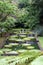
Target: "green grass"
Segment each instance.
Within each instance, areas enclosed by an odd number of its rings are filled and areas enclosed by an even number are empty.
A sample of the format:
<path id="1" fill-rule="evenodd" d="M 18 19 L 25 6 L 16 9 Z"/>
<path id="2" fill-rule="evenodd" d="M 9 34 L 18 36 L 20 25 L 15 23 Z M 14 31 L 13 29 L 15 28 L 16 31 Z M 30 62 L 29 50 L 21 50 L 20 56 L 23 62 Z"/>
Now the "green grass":
<path id="1" fill-rule="evenodd" d="M 12 56 L 2 57 L 4 58 L 0 57 L 1 58 L 0 61 L 0 65 L 27 65 L 41 54 L 40 53 L 39 50 L 37 53 L 36 51 L 38 50 L 34 50 L 32 51 L 31 49 L 31 52 L 29 51 L 23 53 L 18 56 L 14 57 L 16 56 Z"/>
<path id="2" fill-rule="evenodd" d="M 37 58 L 30 64 L 33 65 L 38 65 L 36 64 L 40 65 L 43 65 L 43 56 L 41 56 Z"/>
<path id="3" fill-rule="evenodd" d="M 38 37 L 40 44 L 42 47 L 43 49 L 43 37 Z"/>

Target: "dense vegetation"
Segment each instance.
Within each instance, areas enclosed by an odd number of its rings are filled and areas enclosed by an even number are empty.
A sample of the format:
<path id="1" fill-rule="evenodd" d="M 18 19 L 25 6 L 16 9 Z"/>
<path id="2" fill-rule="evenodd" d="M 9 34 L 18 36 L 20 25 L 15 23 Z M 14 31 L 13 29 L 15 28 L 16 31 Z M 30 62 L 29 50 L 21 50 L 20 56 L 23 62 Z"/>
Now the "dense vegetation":
<path id="1" fill-rule="evenodd" d="M 39 22 L 39 17 L 41 16 L 39 16 L 42 10 L 42 7 L 43 3 L 42 5 L 43 1 L 42 0 L 36 1 L 38 0 L 19 0 L 15 1 L 9 0 L 1 0 L 0 3 L 0 30 L 2 31 L 6 31 L 7 29 L 7 31 L 11 29 L 16 27 L 16 28 L 20 27 L 20 28 L 24 27 L 22 28 L 28 28 L 32 29 L 36 27 L 37 26 Z"/>
<path id="2" fill-rule="evenodd" d="M 14 4 L 13 4 L 9 1 L 0 1 L 0 29 L 2 32 L 5 31 L 3 32 L 7 31 L 13 27 L 15 27 L 14 23 L 17 21 L 15 19 L 12 15 L 16 14 L 15 13 L 16 8 Z"/>

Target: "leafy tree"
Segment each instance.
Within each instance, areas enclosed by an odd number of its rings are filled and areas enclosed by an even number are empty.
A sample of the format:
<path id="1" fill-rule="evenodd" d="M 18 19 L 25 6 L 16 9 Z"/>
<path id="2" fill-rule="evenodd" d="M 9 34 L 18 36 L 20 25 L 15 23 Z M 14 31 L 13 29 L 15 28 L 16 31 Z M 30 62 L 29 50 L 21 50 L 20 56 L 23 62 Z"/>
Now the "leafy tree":
<path id="1" fill-rule="evenodd" d="M 3 32 L 5 31 L 9 31 L 9 30 L 13 28 L 11 27 L 15 27 L 15 25 L 16 19 L 14 17 L 17 7 L 12 3 L 10 1 L 6 1 L 2 0 L 4 1 L 0 1 L 0 29 L 1 31 L 4 30 Z"/>
<path id="2" fill-rule="evenodd" d="M 39 16 L 41 11 L 42 11 L 43 8 L 42 5 L 43 5 L 42 3 L 43 3 L 43 1 L 41 0 L 38 1 L 38 0 L 16 0 L 18 2 L 18 4 L 16 3 L 16 5 L 12 3 L 13 0 L 0 0 L 0 28 L 2 30 L 3 28 L 7 30 L 10 30 L 11 28 L 13 28 L 13 27 L 24 27 L 24 28 L 30 28 L 30 29 L 33 29 L 36 26 L 38 25 L 39 22 Z M 16 1 L 14 0 L 14 2 Z M 16 5 L 17 5 L 17 6 Z"/>
<path id="3" fill-rule="evenodd" d="M 40 13 L 42 9 L 41 6 L 42 8 L 42 0 L 37 1 L 39 0 L 19 0 L 19 2 L 18 6 L 19 10 L 18 15 L 19 13 L 18 18 L 19 16 L 18 21 L 22 24 L 24 24 L 24 27 L 32 29 L 38 25 L 39 23 L 39 19 Z M 25 10 L 25 11 L 24 12 L 24 10 Z M 20 14 L 20 12 L 21 12 L 21 13 Z M 23 14 L 23 15 L 22 16 L 22 14 Z M 25 15 L 24 16 L 24 14 L 25 14 Z"/>

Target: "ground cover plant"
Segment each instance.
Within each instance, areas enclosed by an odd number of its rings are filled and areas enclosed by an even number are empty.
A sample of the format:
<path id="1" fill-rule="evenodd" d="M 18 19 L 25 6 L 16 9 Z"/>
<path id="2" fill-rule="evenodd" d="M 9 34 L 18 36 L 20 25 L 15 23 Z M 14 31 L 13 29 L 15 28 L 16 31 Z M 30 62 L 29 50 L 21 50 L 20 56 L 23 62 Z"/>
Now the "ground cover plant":
<path id="1" fill-rule="evenodd" d="M 22 65 L 23 64 L 24 65 L 29 64 L 32 60 L 33 62 L 33 58 L 34 59 L 41 55 L 40 51 L 37 52 L 37 50 L 30 50 L 32 51 L 25 52 L 22 54 L 16 57 L 12 56 L 8 57 L 6 57 L 0 60 L 0 64 L 2 65 L 5 64 L 10 65 L 14 64 L 14 65 L 18 64 L 16 65 Z M 34 53 L 34 57 L 33 55 Z M 2 62 L 3 60 L 3 64 Z"/>

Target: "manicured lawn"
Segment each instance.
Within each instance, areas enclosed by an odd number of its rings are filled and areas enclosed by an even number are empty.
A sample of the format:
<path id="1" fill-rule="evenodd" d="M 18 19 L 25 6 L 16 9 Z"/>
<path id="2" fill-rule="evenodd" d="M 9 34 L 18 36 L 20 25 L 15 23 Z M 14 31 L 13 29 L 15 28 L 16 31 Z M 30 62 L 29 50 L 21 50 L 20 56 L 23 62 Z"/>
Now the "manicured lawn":
<path id="1" fill-rule="evenodd" d="M 43 37 L 38 37 L 40 43 L 43 49 Z"/>

